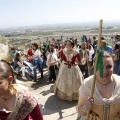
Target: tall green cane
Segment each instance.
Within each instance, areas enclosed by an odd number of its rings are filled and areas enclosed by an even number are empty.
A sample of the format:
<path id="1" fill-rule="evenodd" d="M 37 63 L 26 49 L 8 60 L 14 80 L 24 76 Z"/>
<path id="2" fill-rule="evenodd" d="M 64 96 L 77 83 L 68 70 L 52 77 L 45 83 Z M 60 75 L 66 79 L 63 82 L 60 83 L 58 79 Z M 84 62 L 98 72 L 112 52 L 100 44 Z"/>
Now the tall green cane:
<path id="1" fill-rule="evenodd" d="M 94 74 L 92 85 L 91 94 L 90 93 L 90 98 L 93 98 L 94 91 L 96 79 L 96 70 L 97 72 L 96 68 L 97 66 L 99 53 L 97 52 L 96 54 L 95 61 Z M 98 52 L 100 50 L 100 44 L 102 31 L 102 26 L 103 20 L 100 20 L 99 29 L 98 41 L 98 45 L 97 48 L 98 46 Z M 90 110 L 87 111 L 86 120 L 90 120 L 89 119 Z"/>

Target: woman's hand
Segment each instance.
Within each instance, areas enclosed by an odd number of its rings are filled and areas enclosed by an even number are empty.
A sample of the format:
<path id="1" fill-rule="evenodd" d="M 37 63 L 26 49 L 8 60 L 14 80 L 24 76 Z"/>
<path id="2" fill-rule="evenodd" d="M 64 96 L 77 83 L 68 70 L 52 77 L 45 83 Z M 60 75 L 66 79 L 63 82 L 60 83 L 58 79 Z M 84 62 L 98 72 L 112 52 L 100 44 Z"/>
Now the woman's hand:
<path id="1" fill-rule="evenodd" d="M 86 101 L 85 103 L 85 99 L 80 98 L 79 101 L 80 102 L 82 103 L 78 103 L 79 108 L 78 106 L 78 112 L 80 116 L 86 116 L 88 110 L 92 109 L 92 107 L 94 103 L 94 99 L 89 97 Z M 80 104 L 81 104 L 81 105 L 80 106 Z"/>
<path id="2" fill-rule="evenodd" d="M 62 59 L 57 59 L 57 62 L 60 62 L 61 60 Z"/>
<path id="3" fill-rule="evenodd" d="M 92 108 L 92 107 L 94 103 L 94 99 L 89 97 L 88 100 L 87 100 L 85 105 L 84 106 L 84 111 L 86 111 Z"/>

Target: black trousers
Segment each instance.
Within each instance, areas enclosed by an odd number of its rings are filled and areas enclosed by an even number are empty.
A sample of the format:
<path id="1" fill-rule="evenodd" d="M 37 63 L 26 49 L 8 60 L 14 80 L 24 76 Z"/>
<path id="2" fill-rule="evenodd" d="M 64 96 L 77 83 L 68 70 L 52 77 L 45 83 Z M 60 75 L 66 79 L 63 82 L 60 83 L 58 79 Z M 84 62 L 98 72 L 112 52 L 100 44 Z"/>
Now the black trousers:
<path id="1" fill-rule="evenodd" d="M 51 79 L 56 80 L 56 70 L 57 66 L 55 65 L 53 65 L 49 67 L 50 74 L 49 75 L 49 81 L 53 80 Z"/>

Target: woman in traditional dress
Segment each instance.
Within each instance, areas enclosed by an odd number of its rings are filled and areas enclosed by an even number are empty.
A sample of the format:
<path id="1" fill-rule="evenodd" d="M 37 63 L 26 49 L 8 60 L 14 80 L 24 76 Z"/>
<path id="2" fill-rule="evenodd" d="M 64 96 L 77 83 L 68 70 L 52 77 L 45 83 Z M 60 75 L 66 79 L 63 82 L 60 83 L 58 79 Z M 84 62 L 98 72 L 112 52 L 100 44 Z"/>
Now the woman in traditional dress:
<path id="1" fill-rule="evenodd" d="M 43 120 L 38 103 L 37 102 L 37 101 L 33 95 L 27 91 L 20 88 L 16 85 L 15 87 L 15 84 L 12 84 L 13 80 L 13 74 L 11 66 L 6 62 L 4 61 L 0 61 L 0 120 Z"/>
<path id="2" fill-rule="evenodd" d="M 68 100 L 70 101 L 74 100 L 78 100 L 79 90 L 80 85 L 81 85 L 82 79 L 82 77 L 83 79 L 82 74 L 80 70 L 76 61 L 79 61 L 79 63 L 81 59 L 80 58 L 78 51 L 77 52 L 74 48 L 73 50 L 74 45 L 73 41 L 69 40 L 67 40 L 66 44 L 66 48 L 62 50 L 59 54 L 59 56 L 61 59 L 61 63 L 58 76 L 56 81 L 55 84 L 54 91 L 56 95 L 60 98 L 64 100 Z"/>
<path id="3" fill-rule="evenodd" d="M 97 71 L 96 76 L 96 80 L 94 94 L 94 98 L 89 98 L 92 87 L 93 76 L 89 76 L 91 77 L 85 79 L 82 84 L 79 91 L 79 98 L 78 107 L 78 111 L 80 118 L 79 120 L 85 120 L 85 118 L 88 108 L 90 111 L 89 120 L 94 120 L 92 119 L 99 120 L 120 120 L 120 76 L 113 74 L 113 60 L 111 55 L 110 54 L 110 53 L 104 51 L 102 56 L 104 69 L 103 70 L 103 79 L 101 76 L 100 78 L 101 74 L 100 70 Z"/>

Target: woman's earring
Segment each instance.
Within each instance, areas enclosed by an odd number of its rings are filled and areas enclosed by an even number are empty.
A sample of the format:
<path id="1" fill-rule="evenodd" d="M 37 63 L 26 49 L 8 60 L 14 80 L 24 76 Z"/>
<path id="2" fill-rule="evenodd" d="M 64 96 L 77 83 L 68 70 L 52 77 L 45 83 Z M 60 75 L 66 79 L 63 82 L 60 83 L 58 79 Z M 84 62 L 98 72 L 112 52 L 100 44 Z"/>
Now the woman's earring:
<path id="1" fill-rule="evenodd" d="M 9 78 L 10 84 L 13 80 L 13 77 L 11 76 L 9 76 Z"/>

